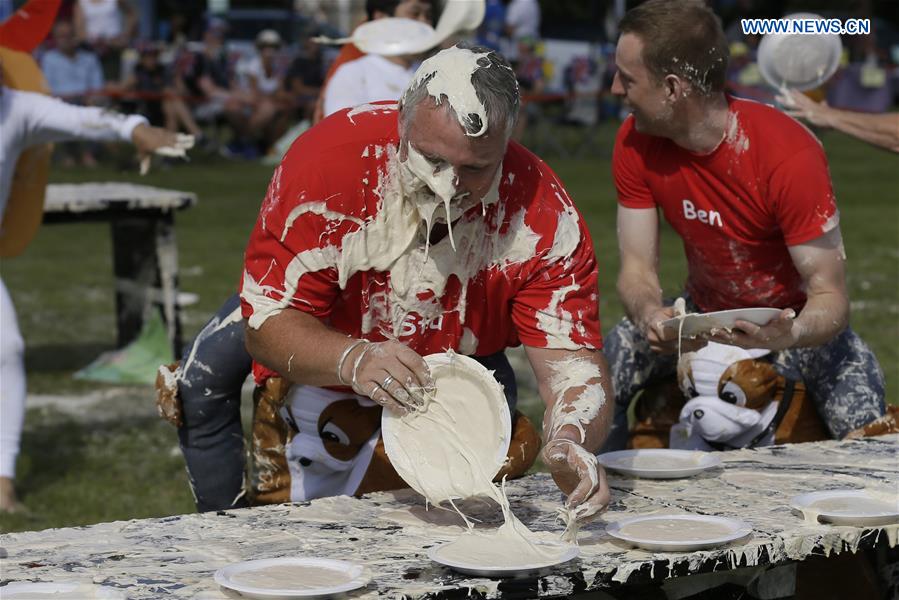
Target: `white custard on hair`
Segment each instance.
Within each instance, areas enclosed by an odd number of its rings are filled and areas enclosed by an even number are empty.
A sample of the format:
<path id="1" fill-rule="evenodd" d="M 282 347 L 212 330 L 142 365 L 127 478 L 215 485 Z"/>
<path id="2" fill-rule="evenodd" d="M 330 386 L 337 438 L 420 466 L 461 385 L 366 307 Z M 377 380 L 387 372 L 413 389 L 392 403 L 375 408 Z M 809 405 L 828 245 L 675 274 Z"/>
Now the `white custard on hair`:
<path id="1" fill-rule="evenodd" d="M 426 80 L 426 89 L 438 104 L 445 98 L 454 111 L 461 125 L 466 128 L 468 115 L 473 114 L 479 116 L 481 128 L 473 133 L 465 132 L 472 137 L 478 137 L 486 133 L 488 125 L 486 109 L 477 96 L 471 77 L 478 69 L 491 67 L 486 53 L 476 53 L 469 49 L 451 47 L 440 52 L 422 63 L 415 75 L 409 89 L 413 89 Z M 485 57 L 484 64 L 478 62 Z"/>

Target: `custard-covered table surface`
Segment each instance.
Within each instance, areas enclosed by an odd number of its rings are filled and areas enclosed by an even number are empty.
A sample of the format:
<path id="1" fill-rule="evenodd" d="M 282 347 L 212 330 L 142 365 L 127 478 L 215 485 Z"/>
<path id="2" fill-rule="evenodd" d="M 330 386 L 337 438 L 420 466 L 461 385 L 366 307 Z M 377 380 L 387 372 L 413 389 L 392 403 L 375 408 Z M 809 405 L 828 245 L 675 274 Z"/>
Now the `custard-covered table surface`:
<path id="1" fill-rule="evenodd" d="M 335 497 L 307 503 L 111 523 L 0 536 L 2 581 L 81 581 L 118 588 L 128 599 L 181 598 L 209 599 L 235 597 L 216 586 L 212 573 L 227 564 L 252 559 L 292 556 L 324 557 L 365 563 L 373 573 L 371 583 L 352 597 L 553 597 L 620 584 L 641 583 L 698 573 L 801 560 L 809 556 L 844 552 L 881 545 L 897 546 L 899 525 L 864 528 L 806 523 L 788 507 L 791 497 L 800 493 L 839 488 L 899 489 L 899 434 L 855 441 L 810 443 L 724 453 L 724 466 L 692 478 L 676 480 L 641 480 L 609 474 L 613 497 L 609 512 L 580 531 L 580 558 L 538 578 L 502 580 L 459 575 L 429 561 L 425 550 L 462 533 L 457 515 L 441 509 L 426 511 L 423 499 L 409 491 L 373 494 L 363 498 Z M 640 514 L 685 512 L 741 518 L 754 526 L 753 536 L 718 549 L 685 553 L 657 553 L 629 548 L 604 534 L 605 523 Z M 537 474 L 506 484 L 514 512 L 533 530 L 562 532 L 555 514 L 562 497 L 547 474 Z M 464 509 L 489 525 L 500 521 L 496 507 L 469 501 Z"/>

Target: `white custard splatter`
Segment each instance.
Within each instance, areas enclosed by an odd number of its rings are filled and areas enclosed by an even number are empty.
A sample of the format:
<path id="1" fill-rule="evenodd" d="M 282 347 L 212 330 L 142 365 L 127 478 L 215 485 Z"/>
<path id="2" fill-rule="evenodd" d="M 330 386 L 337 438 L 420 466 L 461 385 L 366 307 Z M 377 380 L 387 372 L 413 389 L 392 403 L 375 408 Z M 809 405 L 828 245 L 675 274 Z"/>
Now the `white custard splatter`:
<path id="1" fill-rule="evenodd" d="M 439 105 L 444 97 L 454 111 L 460 124 L 465 128 L 468 123 L 468 116 L 472 114 L 477 115 L 480 120 L 481 127 L 477 132 L 465 134 L 475 138 L 487 132 L 488 118 L 485 107 L 478 98 L 472 82 L 472 75 L 481 68 L 490 68 L 491 63 L 486 59 L 487 53 L 477 53 L 467 49 L 453 47 L 444 50 L 422 63 L 415 75 L 408 89 L 415 89 L 424 82 L 428 92 Z M 483 65 L 478 62 L 484 57 Z"/>
<path id="2" fill-rule="evenodd" d="M 360 225 L 364 224 L 361 219 L 327 209 L 327 201 L 337 195 L 333 195 L 320 202 L 307 202 L 300 204 L 290 211 L 286 219 L 280 240 L 281 242 L 285 241 L 287 235 L 290 229 L 297 218 L 305 214 L 315 214 L 323 216 L 327 219 L 332 220 L 347 220 Z"/>
<path id="3" fill-rule="evenodd" d="M 572 281 L 570 285 L 561 287 L 553 291 L 548 306 L 537 314 L 537 326 L 546 335 L 547 341 L 546 347 L 573 350 L 581 349 L 582 345 L 575 343 L 571 338 L 571 333 L 573 326 L 572 314 L 559 306 L 569 294 L 580 288 L 572 274 Z"/>
<path id="4" fill-rule="evenodd" d="M 179 381 L 183 382 L 185 386 L 190 387 L 191 385 L 186 375 L 195 362 L 197 349 L 202 344 L 204 340 L 233 323 L 236 323 L 242 320 L 241 308 L 238 307 L 222 319 L 217 316 L 212 319 L 200 332 L 197 336 L 190 353 L 182 365 L 176 371 L 175 376 Z M 196 360 L 197 367 L 207 372 L 213 374 L 212 369 Z"/>
<path id="5" fill-rule="evenodd" d="M 375 104 L 366 103 L 366 104 L 359 105 L 349 110 L 346 114 L 347 118 L 355 125 L 354 117 L 358 115 L 370 112 L 385 111 L 389 111 L 396 110 L 397 106 L 397 103 Z"/>
<path id="6" fill-rule="evenodd" d="M 596 418 L 600 408 L 605 404 L 605 395 L 600 382 L 601 373 L 597 364 L 589 357 L 571 357 L 549 363 L 552 372 L 550 387 L 555 400 L 552 413 L 552 420 L 549 438 L 551 439 L 564 425 L 571 425 L 578 429 L 582 444 L 586 439 L 585 426 Z M 566 398 L 571 392 L 581 389 L 580 394 L 573 399 Z"/>

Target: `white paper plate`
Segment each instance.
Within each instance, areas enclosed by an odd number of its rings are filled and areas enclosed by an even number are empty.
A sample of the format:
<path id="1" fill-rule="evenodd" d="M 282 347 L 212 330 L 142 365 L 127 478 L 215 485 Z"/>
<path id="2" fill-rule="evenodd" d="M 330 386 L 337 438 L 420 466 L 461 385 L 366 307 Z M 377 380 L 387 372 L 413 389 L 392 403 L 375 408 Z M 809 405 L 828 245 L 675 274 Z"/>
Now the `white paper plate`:
<path id="1" fill-rule="evenodd" d="M 715 453 L 688 450 L 666 449 L 630 449 L 605 453 L 598 455 L 596 460 L 605 468 L 636 477 L 656 479 L 668 479 L 688 477 L 721 465 L 721 458 Z"/>
<path id="2" fill-rule="evenodd" d="M 840 63 L 842 51 L 840 36 L 836 34 L 768 34 L 763 37 L 758 48 L 757 58 L 759 69 L 764 79 L 775 89 L 794 88 L 802 91 L 816 88 L 824 83 L 834 74 Z M 823 19 L 819 15 L 808 13 L 797 13 L 784 17 L 788 19 Z"/>
<path id="3" fill-rule="evenodd" d="M 761 326 L 766 324 L 781 313 L 781 309 L 775 308 L 743 308 L 701 313 L 688 314 L 683 319 L 683 328 L 681 333 L 685 337 L 691 337 L 717 329 L 733 328 L 737 320 L 744 320 Z M 679 327 L 679 318 L 673 318 L 661 322 L 662 327 L 672 330 L 676 335 Z"/>
<path id="4" fill-rule="evenodd" d="M 69 598 L 81 600 L 125 600 L 126 596 L 116 589 L 87 583 L 69 582 L 14 582 L 0 588 L 0 599 L 5 600 L 15 600 L 19 598 L 38 598 L 45 597 L 49 600 L 56 598 L 62 600 Z"/>
<path id="5" fill-rule="evenodd" d="M 436 27 L 440 41 L 458 32 L 472 31 L 478 28 L 484 19 L 486 8 L 486 0 L 447 0 Z"/>
<path id="6" fill-rule="evenodd" d="M 894 500 L 891 504 L 886 498 L 880 498 L 871 495 L 864 490 L 832 490 L 802 494 L 791 499 L 791 507 L 796 511 L 802 514 L 804 510 L 812 514 L 816 513 L 819 520 L 839 525 L 883 525 L 899 522 L 899 496 L 894 496 Z M 821 501 L 829 501 L 832 506 L 813 506 Z"/>
<path id="7" fill-rule="evenodd" d="M 451 374 L 470 382 L 472 388 L 482 393 L 483 402 L 473 414 L 450 405 L 441 406 L 451 422 L 457 423 L 467 431 L 474 427 L 483 432 L 499 432 L 491 437 L 493 445 L 493 462 L 487 467 L 491 478 L 499 471 L 506 459 L 511 439 L 511 417 L 502 387 L 485 367 L 470 357 L 449 352 L 429 355 L 424 357 L 439 391 L 446 378 Z M 418 421 L 418 415 L 401 416 L 390 410 L 384 410 L 382 414 L 381 429 L 386 453 L 400 477 L 414 489 L 424 495 L 411 462 L 410 453 L 415 453 L 414 461 L 427 460 L 426 449 L 410 447 L 408 441 L 413 435 L 418 436 L 423 430 L 429 437 L 429 448 L 433 448 L 445 462 L 442 467 L 444 471 L 453 473 L 452 481 L 446 483 L 449 487 L 467 489 L 475 487 L 481 481 L 476 475 L 470 475 L 471 469 L 467 460 L 450 445 L 445 452 L 442 442 L 450 443 L 446 431 L 435 423 Z M 447 489 L 443 499 L 464 497 Z"/>
<path id="8" fill-rule="evenodd" d="M 428 549 L 428 556 L 432 561 L 463 573 L 474 575 L 492 577 L 512 577 L 529 575 L 550 569 L 555 566 L 565 563 L 579 556 L 579 546 L 559 542 L 537 541 L 538 545 L 550 547 L 564 547 L 565 549 L 558 559 L 542 563 L 535 563 L 509 566 L 495 567 L 485 566 L 478 564 L 447 559 L 440 556 L 441 549 L 453 542 Z"/>
<path id="9" fill-rule="evenodd" d="M 398 56 L 423 53 L 438 44 L 436 32 L 431 26 L 416 20 L 401 18 L 385 18 L 367 22 L 357 27 L 350 39 L 359 49 L 368 54 L 374 54 L 382 56 Z"/>
<path id="10" fill-rule="evenodd" d="M 608 525 L 605 530 L 609 535 L 644 549 L 655 551 L 692 551 L 714 547 L 744 538 L 752 532 L 752 527 L 741 520 L 715 516 L 682 514 L 684 515 L 651 515 L 628 518 Z M 664 534 L 666 528 L 683 528 L 686 521 L 695 539 L 671 539 L 676 535 L 668 536 Z M 628 526 L 636 523 L 646 523 L 661 529 L 657 534 L 638 534 L 628 531 Z M 702 526 L 711 526 L 720 530 L 703 536 L 696 533 L 696 529 Z"/>
<path id="11" fill-rule="evenodd" d="M 345 561 L 317 558 L 292 557 L 294 558 L 283 558 L 254 560 L 228 565 L 215 572 L 214 579 L 220 585 L 248 597 L 268 600 L 323 597 L 342 593 L 362 587 L 370 581 L 370 574 L 364 566 Z M 339 584 L 330 585 L 275 588 L 256 584 L 240 582 L 241 575 L 273 567 L 314 568 L 334 570 L 337 576 L 347 581 Z"/>

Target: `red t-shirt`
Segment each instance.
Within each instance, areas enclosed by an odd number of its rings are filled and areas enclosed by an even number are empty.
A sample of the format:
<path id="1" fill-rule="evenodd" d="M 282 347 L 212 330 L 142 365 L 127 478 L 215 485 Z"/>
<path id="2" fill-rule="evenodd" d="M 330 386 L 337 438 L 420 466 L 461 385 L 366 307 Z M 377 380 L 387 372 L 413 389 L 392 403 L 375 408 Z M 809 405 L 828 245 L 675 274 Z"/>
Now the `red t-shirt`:
<path id="1" fill-rule="evenodd" d="M 406 278 L 394 271 L 399 262 L 381 271 L 363 266 L 348 270 L 342 259 L 345 240 L 370 226 L 391 196 L 384 191 L 396 175 L 392 158 L 398 145 L 396 104 L 378 103 L 379 110 L 340 110 L 301 136 L 289 150 L 274 175 L 247 248 L 241 299 L 245 319 L 273 304 L 313 314 L 333 328 L 354 337 L 380 341 L 392 334 L 421 355 L 452 349 L 467 355 L 488 355 L 518 344 L 551 348 L 600 348 L 602 344 L 598 310 L 597 266 L 592 241 L 583 220 L 551 168 L 520 145 L 510 141 L 503 163 L 498 201 L 483 208 L 480 203 L 465 212 L 453 227 L 456 252 L 451 251 L 449 235 L 431 246 L 424 260 L 424 235 L 415 237 L 406 252 L 417 260 L 404 263 Z M 407 310 L 409 298 L 437 308 L 429 314 Z M 401 303 L 392 285 L 402 281 L 413 282 Z M 433 286 L 434 274 L 443 279 Z M 257 370 L 257 380 L 268 374 Z"/>
<path id="2" fill-rule="evenodd" d="M 772 107 L 760 103 L 729 97 L 730 117 L 725 139 L 712 153 L 697 156 L 668 139 L 638 133 L 630 116 L 618 131 L 613 158 L 613 168 L 619 203 L 628 208 L 662 208 L 665 218 L 682 238 L 688 263 L 687 291 L 702 311 L 761 306 L 801 309 L 806 300 L 801 278 L 792 261 L 787 247 L 810 242 L 837 226 L 839 217 L 832 188 L 826 157 L 820 142 L 800 123 Z"/>

